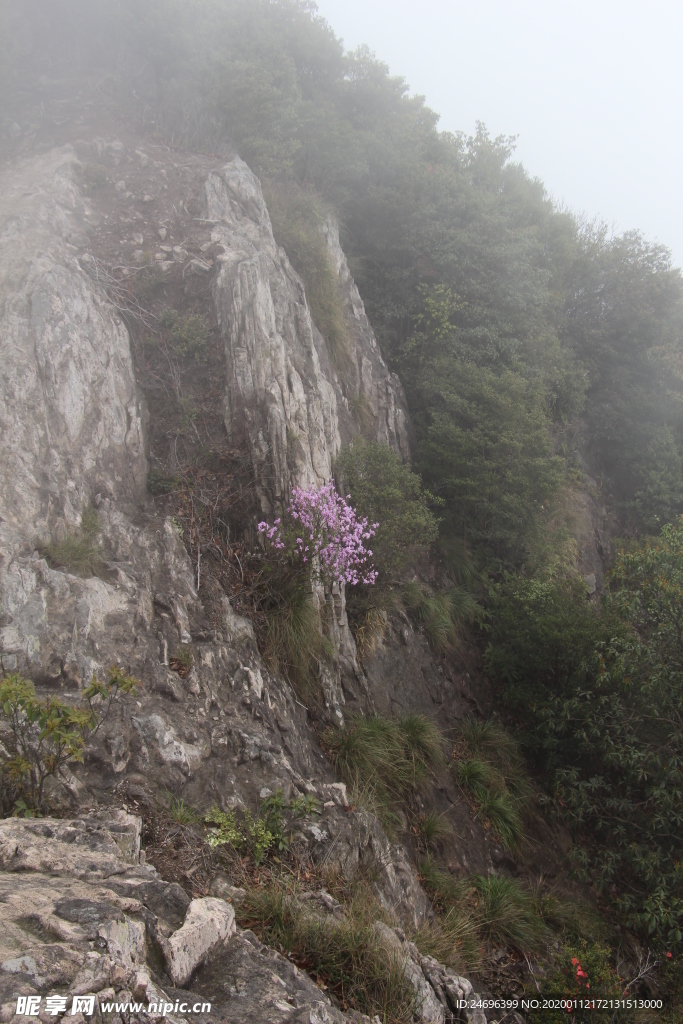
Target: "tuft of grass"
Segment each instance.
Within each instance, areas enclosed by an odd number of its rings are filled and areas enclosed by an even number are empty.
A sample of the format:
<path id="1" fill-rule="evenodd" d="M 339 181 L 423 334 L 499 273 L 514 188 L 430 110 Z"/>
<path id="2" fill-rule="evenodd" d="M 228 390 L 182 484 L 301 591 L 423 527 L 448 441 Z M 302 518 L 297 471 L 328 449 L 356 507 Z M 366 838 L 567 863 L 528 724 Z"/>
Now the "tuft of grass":
<path id="1" fill-rule="evenodd" d="M 186 804 L 182 798 L 173 798 L 169 810 L 170 815 L 175 822 L 179 824 L 191 825 L 197 822 L 200 817 L 199 813 L 191 806 Z"/>
<path id="2" fill-rule="evenodd" d="M 454 586 L 446 591 L 427 593 L 418 583 L 410 582 L 403 587 L 403 598 L 405 606 L 422 626 L 432 647 L 439 653 L 444 653 L 456 647 L 462 627 L 476 618 L 480 610 L 474 598 L 460 586 Z"/>
<path id="3" fill-rule="evenodd" d="M 334 649 L 330 640 L 322 632 L 319 612 L 311 596 L 303 584 L 295 583 L 280 595 L 280 603 L 266 612 L 265 633 L 262 651 L 267 662 L 285 674 L 305 703 L 317 703 L 321 700 L 319 675 L 320 665 L 334 656 Z"/>
<path id="4" fill-rule="evenodd" d="M 531 952 L 543 950 L 550 938 L 550 932 L 538 915 L 533 893 L 514 878 L 474 876 L 473 889 L 480 932 L 494 945 L 511 945 L 523 951 Z"/>
<path id="5" fill-rule="evenodd" d="M 517 804 L 507 791 L 499 794 L 487 793 L 481 801 L 479 811 L 489 822 L 493 831 L 507 850 L 511 852 L 519 852 L 523 837 L 523 827 Z"/>
<path id="6" fill-rule="evenodd" d="M 555 887 L 547 885 L 542 875 L 529 885 L 535 903 L 536 911 L 543 922 L 555 933 L 571 941 L 576 941 L 588 934 L 594 939 L 607 944 L 618 945 L 619 940 L 597 909 L 573 891 L 570 895 L 564 894 Z"/>
<path id="7" fill-rule="evenodd" d="M 329 736 L 329 743 L 336 768 L 350 787 L 356 799 L 378 815 L 385 825 L 392 829 L 397 821 L 391 807 L 401 801 L 423 784 L 433 770 L 444 763 L 443 738 L 437 726 L 423 715 L 408 715 L 393 721 L 377 716 L 357 719 Z"/>
<path id="8" fill-rule="evenodd" d="M 475 800 L 482 801 L 488 797 L 492 791 L 499 791 L 502 785 L 502 780 L 499 774 L 489 763 L 478 758 L 471 758 L 465 761 L 458 762 L 455 766 L 455 775 L 459 786 L 471 794 Z"/>
<path id="9" fill-rule="evenodd" d="M 421 880 L 440 915 L 440 923 L 435 935 L 420 934 L 422 943 L 438 948 L 445 963 L 461 957 L 470 971 L 475 969 L 477 956 L 481 961 L 483 945 L 508 945 L 529 953 L 544 950 L 552 935 L 539 910 L 538 898 L 534 891 L 516 879 L 493 876 L 489 878 L 477 875 L 458 880 L 437 867 L 429 858 L 421 868 Z M 452 941 L 454 948 L 448 949 Z"/>
<path id="10" fill-rule="evenodd" d="M 432 810 L 419 816 L 416 827 L 417 827 L 418 836 L 424 847 L 429 848 L 439 841 L 452 835 L 452 828 L 443 815 Z"/>
<path id="11" fill-rule="evenodd" d="M 37 545 L 40 552 L 45 557 L 52 568 L 64 568 L 84 577 L 101 576 L 105 570 L 105 564 L 96 542 L 100 529 L 98 515 L 93 506 L 88 506 L 83 512 L 80 528 L 76 531 L 69 531 L 60 539 Z"/>
<path id="12" fill-rule="evenodd" d="M 420 784 L 430 775 L 433 768 L 445 766 L 444 745 L 444 738 L 438 727 L 432 720 L 421 714 L 411 714 L 399 717 L 398 722 L 399 739 L 405 751 L 413 766 L 413 785 Z"/>
<path id="13" fill-rule="evenodd" d="M 494 722 L 468 719 L 462 725 L 452 768 L 457 782 L 479 805 L 478 812 L 488 820 L 493 831 L 507 850 L 514 853 L 519 851 L 523 838 L 523 816 L 533 796 L 533 791 L 515 741 L 501 726 Z"/>
<path id="14" fill-rule="evenodd" d="M 340 370 L 348 368 L 350 359 L 349 335 L 345 318 L 338 276 L 332 263 L 322 231 L 324 213 L 320 202 L 315 196 L 305 193 L 295 185 L 270 181 L 265 187 L 264 191 L 276 241 L 284 248 L 293 267 L 302 278 L 311 315 L 315 324 L 327 343 L 332 363 Z"/>
<path id="15" fill-rule="evenodd" d="M 355 1010 L 371 1017 L 377 1016 L 386 1024 L 411 1024 L 417 1000 L 402 967 L 382 945 L 372 927 L 374 920 L 383 917 L 381 909 L 370 891 L 365 887 L 347 904 L 343 918 L 319 918 L 302 908 L 296 898 L 296 890 L 277 883 L 266 888 L 252 889 L 240 903 L 237 913 L 240 925 L 254 930 L 264 942 L 279 949 L 337 998 L 342 1010 Z"/>

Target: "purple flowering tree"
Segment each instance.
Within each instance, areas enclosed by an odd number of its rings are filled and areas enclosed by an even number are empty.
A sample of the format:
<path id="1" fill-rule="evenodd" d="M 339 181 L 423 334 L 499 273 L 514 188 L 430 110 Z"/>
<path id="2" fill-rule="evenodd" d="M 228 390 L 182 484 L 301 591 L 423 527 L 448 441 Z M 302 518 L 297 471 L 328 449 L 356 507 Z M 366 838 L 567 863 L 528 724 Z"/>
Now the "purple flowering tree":
<path id="1" fill-rule="evenodd" d="M 375 584 L 377 573 L 371 564 L 372 552 L 365 544 L 373 537 L 379 524 L 369 524 L 367 519 L 358 520 L 355 510 L 336 492 L 333 482 L 320 488 L 293 488 L 291 501 L 283 517 L 276 518 L 272 525 L 264 521 L 258 524 L 258 529 L 273 549 L 284 553 L 319 575 L 323 583 L 343 583 L 354 586 L 360 583 L 370 585 Z"/>

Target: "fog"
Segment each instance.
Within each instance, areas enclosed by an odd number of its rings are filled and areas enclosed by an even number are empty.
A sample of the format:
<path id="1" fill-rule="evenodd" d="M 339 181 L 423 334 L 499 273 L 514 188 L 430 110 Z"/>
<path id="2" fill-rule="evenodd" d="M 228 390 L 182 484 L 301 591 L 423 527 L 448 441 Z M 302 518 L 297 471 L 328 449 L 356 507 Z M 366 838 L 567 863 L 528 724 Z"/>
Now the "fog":
<path id="1" fill-rule="evenodd" d="M 680 59 L 683 46 L 683 6 L 668 0 L 645 3 L 632 0 L 577 0 L 549 3 L 538 0 L 479 0 L 475 3 L 456 0 L 318 0 L 319 10 L 350 50 L 364 42 L 441 115 L 441 128 L 472 132 L 478 119 L 485 122 L 492 134 L 518 135 L 516 154 L 532 174 L 541 177 L 554 198 L 591 218 L 599 216 L 620 231 L 635 227 L 671 248 L 676 264 L 683 264 L 683 205 L 681 197 L 683 78 Z"/>

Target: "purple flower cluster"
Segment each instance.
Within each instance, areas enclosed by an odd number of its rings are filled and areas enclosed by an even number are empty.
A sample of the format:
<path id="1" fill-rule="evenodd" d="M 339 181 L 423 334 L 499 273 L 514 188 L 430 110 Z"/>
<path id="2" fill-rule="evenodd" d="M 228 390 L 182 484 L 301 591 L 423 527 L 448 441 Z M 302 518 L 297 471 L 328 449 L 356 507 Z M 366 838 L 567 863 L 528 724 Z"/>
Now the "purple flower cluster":
<path id="1" fill-rule="evenodd" d="M 369 525 L 367 519 L 358 520 L 355 510 L 336 492 L 333 482 L 319 488 L 304 489 L 296 487 L 292 492 L 292 498 L 285 517 L 291 521 L 291 529 L 287 529 L 280 518 L 275 519 L 272 526 L 264 521 L 257 525 L 275 550 L 288 550 L 293 556 L 301 558 L 304 563 L 315 560 L 321 574 L 326 580 L 353 585 L 360 583 L 373 585 L 378 575 L 369 561 L 373 552 L 365 547 L 365 542 L 374 535 L 379 523 Z M 291 532 L 289 543 L 284 539 Z"/>

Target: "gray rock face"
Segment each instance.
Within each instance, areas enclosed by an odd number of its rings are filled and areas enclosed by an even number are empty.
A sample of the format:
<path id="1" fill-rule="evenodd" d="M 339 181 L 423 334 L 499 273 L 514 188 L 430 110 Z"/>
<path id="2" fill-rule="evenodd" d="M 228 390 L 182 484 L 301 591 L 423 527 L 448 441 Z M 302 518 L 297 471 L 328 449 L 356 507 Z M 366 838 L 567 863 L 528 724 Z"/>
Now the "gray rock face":
<path id="1" fill-rule="evenodd" d="M 250 444 L 264 515 L 287 499 L 292 486 L 319 486 L 331 480 L 332 462 L 340 447 L 358 431 L 325 342 L 312 321 L 301 281 L 276 243 L 258 180 L 238 157 L 210 176 L 206 188 L 208 218 L 214 223 L 212 239 L 224 248 L 214 286 L 214 298 L 226 350 L 228 385 L 225 404 L 226 427 L 233 436 L 246 436 Z M 329 218 L 323 228 L 332 260 L 340 280 L 352 342 L 351 367 L 356 395 L 362 396 L 371 410 L 376 438 L 392 445 L 404 456 L 409 456 L 408 426 L 403 395 L 397 378 L 390 374 L 382 358 L 339 243 L 337 227 Z"/>
<path id="2" fill-rule="evenodd" d="M 321 818 L 312 848 L 314 858 L 327 869 L 351 880 L 360 869 L 374 879 L 373 885 L 376 895 L 386 911 L 411 929 L 419 928 L 434 915 L 404 849 L 400 845 L 390 843 L 376 818 L 362 808 L 342 815 L 335 807 Z"/>
<path id="3" fill-rule="evenodd" d="M 0 366 L 0 494 L 0 544 L 13 551 L 37 535 L 46 536 L 56 524 L 78 525 L 82 508 L 96 492 L 103 491 L 113 497 L 136 496 L 144 489 L 146 474 L 142 409 L 136 385 L 127 331 L 109 302 L 80 267 L 69 240 L 86 211 L 72 178 L 76 156 L 68 147 L 4 170 L 0 177 L 0 336 L 3 345 Z"/>
<path id="4" fill-rule="evenodd" d="M 458 975 L 430 956 L 423 956 L 413 942 L 409 942 L 401 932 L 378 921 L 374 923 L 374 931 L 380 943 L 395 959 L 415 996 L 415 1017 L 426 1024 L 442 1024 L 458 1019 L 469 1024 L 486 1024 L 486 1016 L 483 1010 L 474 1005 L 480 999 L 469 980 Z"/>
<path id="5" fill-rule="evenodd" d="M 226 941 L 235 933 L 235 915 L 232 906 L 221 899 L 211 897 L 192 900 L 183 924 L 170 938 L 167 944 L 166 961 L 168 972 L 174 984 L 182 987 L 187 984 L 198 966 L 218 943 Z"/>
<path id="6" fill-rule="evenodd" d="M 234 933 L 234 916 L 218 890 L 198 902 L 140 865 L 139 819 L 113 810 L 77 817 L 80 806 L 151 805 L 169 791 L 198 806 L 254 807 L 263 790 L 316 795 L 326 809 L 296 837 L 317 862 L 350 878 L 367 869 L 389 918 L 412 928 L 425 923 L 431 910 L 404 849 L 387 841 L 378 822 L 364 811 L 353 811 L 288 683 L 270 673 L 257 651 L 253 629 L 224 599 L 220 621 L 208 625 L 195 573 L 174 522 L 159 516 L 151 502 L 141 506 L 147 469 L 144 445 L 144 403 L 138 392 L 127 329 L 103 290 L 86 270 L 93 261 L 81 251 L 100 218 L 74 184 L 75 153 L 67 147 L 0 172 L 0 654 L 3 668 L 33 678 L 40 692 L 75 702 L 84 686 L 115 662 L 142 681 L 142 689 L 119 704 L 85 749 L 85 762 L 50 782 L 50 801 L 65 818 L 0 822 L 0 922 L 0 1001 L 53 988 L 71 995 L 133 994 L 173 1002 L 174 986 L 191 984 L 222 1003 L 218 1016 L 231 1021 L 345 1021 L 308 977 L 248 933 Z M 171 254 L 193 281 L 210 275 L 229 374 L 224 413 L 229 432 L 248 438 L 262 510 L 269 513 L 294 485 L 322 484 L 331 479 L 333 459 L 341 444 L 359 432 L 342 383 L 308 311 L 303 285 L 274 241 L 259 183 L 237 158 L 207 175 L 205 191 L 213 245 L 224 249 L 214 266 L 176 246 Z M 383 362 L 339 244 L 336 226 L 329 220 L 323 229 L 340 281 L 352 341 L 349 380 L 372 413 L 372 434 L 406 456 L 410 437 L 400 387 Z M 96 510 L 104 572 L 90 578 L 50 567 L 35 544 L 77 529 L 90 502 Z M 341 721 L 344 691 L 364 686 L 346 621 L 343 592 L 318 595 L 331 607 L 330 626 L 340 664 L 323 679 L 331 719 Z M 174 651 L 192 644 L 193 666 L 184 677 L 172 669 Z M 101 143 L 102 154 L 128 166 L 135 160 L 120 143 Z M 6 723 L 0 723 L 0 744 L 7 740 Z M 228 997 L 222 982 L 235 979 Z"/>
<path id="7" fill-rule="evenodd" d="M 262 946 L 251 932 L 236 932 L 233 909 L 221 899 L 189 900 L 178 886 L 160 881 L 153 868 L 140 866 L 130 844 L 121 850 L 120 836 L 140 836 L 140 819 L 102 814 L 68 820 L 0 821 L 0 1016 L 4 1022 L 25 1020 L 15 1015 L 18 996 L 40 996 L 44 1013 L 46 995 L 65 997 L 69 1018 L 75 997 L 93 997 L 95 1018 L 113 1016 L 105 1007 L 108 1002 L 168 1003 L 172 1011 L 165 1016 L 173 1024 L 187 1018 L 173 1009 L 177 1001 L 212 1008 L 192 1015 L 189 1020 L 243 1022 L 324 1021 L 344 1024 L 347 1020 L 309 978 L 279 954 Z M 28 858 L 20 854 L 36 849 L 41 837 L 49 843 L 49 856 Z M 146 1013 L 127 1011 L 126 1020 L 149 1020 Z M 166 955 L 166 970 L 158 956 L 159 950 Z M 194 978 L 191 992 L 182 989 Z"/>
<path id="8" fill-rule="evenodd" d="M 378 441 L 389 445 L 407 461 L 410 457 L 411 431 L 402 384 L 396 374 L 390 373 L 382 356 L 359 292 L 348 266 L 347 260 L 340 243 L 338 224 L 328 215 L 322 227 L 332 263 L 338 274 L 351 345 L 351 369 L 355 395 L 364 403 L 371 414 L 373 423 L 368 432 Z M 343 398 L 346 408 L 349 402 Z"/>
<path id="9" fill-rule="evenodd" d="M 268 672 L 258 653 L 251 624 L 234 613 L 226 596 L 219 628 L 208 629 L 192 566 L 175 524 L 134 503 L 144 483 L 143 405 L 137 392 L 128 332 L 106 294 L 82 267 L 92 267 L 92 256 L 78 258 L 74 240 L 83 240 L 105 216 L 80 196 L 74 176 L 78 161 L 69 147 L 6 169 L 0 178 L 0 317 L 3 359 L 0 363 L 0 610 L 1 665 L 74 702 L 95 673 L 102 678 L 111 664 L 121 664 L 144 684 L 135 697 L 123 700 L 85 750 L 85 763 L 49 782 L 50 803 L 67 815 L 81 806 L 135 800 L 149 805 L 168 790 L 199 806 L 254 806 L 262 789 L 315 794 L 332 804 L 326 836 L 342 834 L 344 870 L 349 876 L 360 866 L 378 866 L 378 890 L 401 921 L 408 914 L 423 919 L 426 902 L 405 854 L 390 849 L 376 822 L 341 810 L 346 800 L 289 685 Z M 225 249 L 213 285 L 229 367 L 228 425 L 249 431 L 257 479 L 266 507 L 295 483 L 321 483 L 330 479 L 332 458 L 351 422 L 322 338 L 311 323 L 301 282 L 274 242 L 259 183 L 239 159 L 208 175 L 206 194 L 213 236 Z M 102 551 L 108 562 L 103 578 L 54 569 L 34 549 L 34 540 L 75 528 L 89 502 L 94 501 Z M 366 348 L 375 397 L 393 387 L 370 331 L 331 225 L 326 226 L 333 254 L 356 326 L 353 339 L 359 367 Z M 332 635 L 348 674 L 360 673 L 345 617 L 343 592 L 328 595 Z M 58 864 L 52 837 L 11 854 L 27 871 Z M 378 434 L 401 448 L 406 438 L 398 396 Z M 344 698 L 338 667 L 323 679 L 333 720 L 340 720 Z M 185 679 L 169 668 L 172 652 L 193 641 L 194 665 Z M 119 143 L 94 142 L 102 159 L 146 164 Z M 305 838 L 316 850 L 329 847 L 311 834 Z M 292 429 L 301 442 L 291 446 Z"/>

